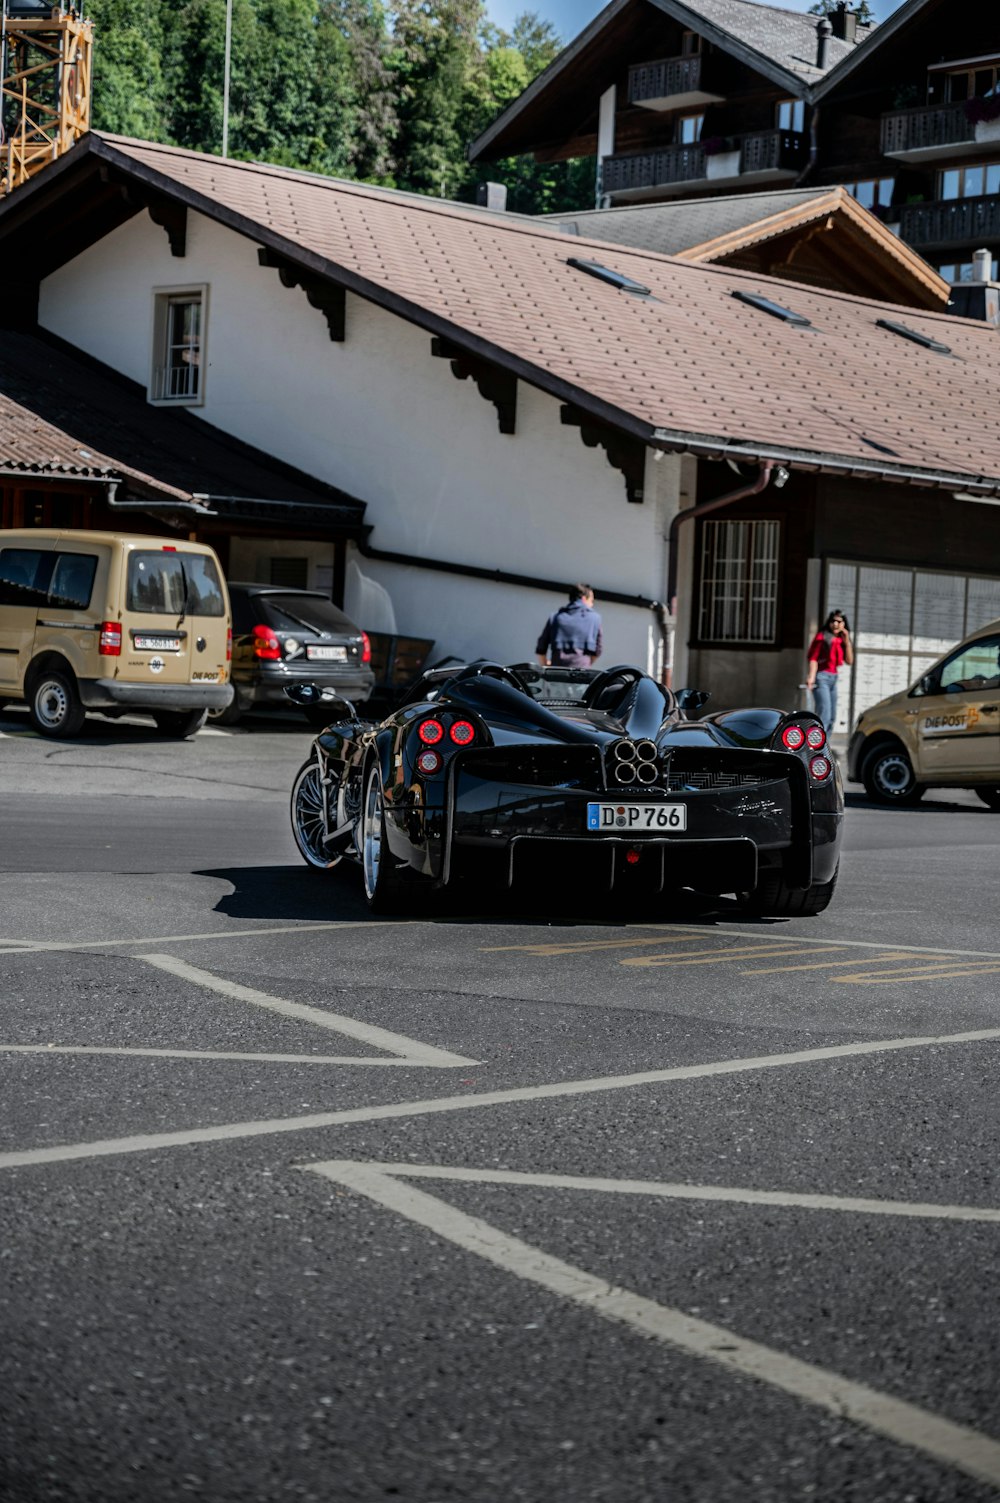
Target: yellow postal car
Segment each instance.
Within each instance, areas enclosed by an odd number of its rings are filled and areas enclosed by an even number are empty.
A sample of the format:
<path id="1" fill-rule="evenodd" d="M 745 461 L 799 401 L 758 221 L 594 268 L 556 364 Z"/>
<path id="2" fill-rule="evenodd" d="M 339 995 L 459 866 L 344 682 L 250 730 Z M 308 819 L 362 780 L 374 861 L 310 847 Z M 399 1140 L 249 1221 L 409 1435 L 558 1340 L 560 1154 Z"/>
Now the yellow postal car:
<path id="1" fill-rule="evenodd" d="M 984 625 L 933 665 L 911 688 L 884 699 L 861 715 L 848 749 L 848 778 L 863 783 L 870 798 L 883 804 L 916 803 L 928 787 L 960 787 L 972 789 L 990 809 L 1000 811 L 1000 620 Z"/>

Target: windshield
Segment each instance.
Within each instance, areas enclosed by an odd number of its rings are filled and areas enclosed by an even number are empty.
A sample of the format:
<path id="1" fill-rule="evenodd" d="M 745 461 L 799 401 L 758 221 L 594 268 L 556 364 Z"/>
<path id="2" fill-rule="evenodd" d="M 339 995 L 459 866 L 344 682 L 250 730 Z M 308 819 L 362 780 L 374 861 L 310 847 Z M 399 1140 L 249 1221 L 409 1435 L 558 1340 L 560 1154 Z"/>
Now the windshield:
<path id="1" fill-rule="evenodd" d="M 127 587 L 127 609 L 152 614 L 222 617 L 225 613 L 225 599 L 215 560 L 209 555 L 168 551 L 135 551 L 129 555 Z"/>
<path id="2" fill-rule="evenodd" d="M 255 597 L 255 604 L 263 623 L 277 630 L 288 631 L 300 631 L 304 628 L 315 632 L 355 637 L 360 635 L 359 631 L 332 603 L 321 596 L 303 592 L 261 594 Z"/>

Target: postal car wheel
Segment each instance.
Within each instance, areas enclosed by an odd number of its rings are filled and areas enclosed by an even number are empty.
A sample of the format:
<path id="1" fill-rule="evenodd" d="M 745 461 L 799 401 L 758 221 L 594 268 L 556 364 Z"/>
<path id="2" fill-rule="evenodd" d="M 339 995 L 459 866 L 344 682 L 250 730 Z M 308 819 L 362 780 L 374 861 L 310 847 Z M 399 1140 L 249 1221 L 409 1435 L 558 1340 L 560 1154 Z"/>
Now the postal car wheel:
<path id="1" fill-rule="evenodd" d="M 362 864 L 366 898 L 373 911 L 386 911 L 392 907 L 399 888 L 399 881 L 390 867 L 390 854 L 385 835 L 384 801 L 378 766 L 372 766 L 367 777 L 362 809 Z"/>
<path id="2" fill-rule="evenodd" d="M 34 686 L 29 703 L 29 711 L 32 722 L 41 734 L 55 738 L 65 738 L 75 736 L 83 727 L 85 712 L 74 684 L 68 675 L 55 670 L 48 670 L 41 675 Z"/>
<path id="3" fill-rule="evenodd" d="M 924 786 L 918 783 L 910 759 L 901 746 L 891 744 L 874 749 L 865 760 L 862 769 L 862 779 L 867 795 L 877 802 L 891 804 L 905 804 L 918 801 L 925 791 Z"/>
<path id="4" fill-rule="evenodd" d="M 293 834 L 300 853 L 307 864 L 315 869 L 325 869 L 331 864 L 323 843 L 325 831 L 323 792 L 320 769 L 315 759 L 305 762 L 299 770 L 294 781 L 291 796 L 291 819 Z"/>

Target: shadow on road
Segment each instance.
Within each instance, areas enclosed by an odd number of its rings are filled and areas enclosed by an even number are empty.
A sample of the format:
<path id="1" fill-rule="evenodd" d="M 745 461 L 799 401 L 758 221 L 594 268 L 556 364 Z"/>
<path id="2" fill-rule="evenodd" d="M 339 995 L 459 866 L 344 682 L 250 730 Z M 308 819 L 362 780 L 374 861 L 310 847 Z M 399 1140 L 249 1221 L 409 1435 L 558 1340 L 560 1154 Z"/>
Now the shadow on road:
<path id="1" fill-rule="evenodd" d="M 542 927 L 607 926 L 618 928 L 629 923 L 717 924 L 736 921 L 753 926 L 784 921 L 751 917 L 735 900 L 685 892 L 639 903 L 605 893 L 561 903 L 551 899 L 543 904 L 529 894 L 483 887 L 456 893 L 423 891 L 415 886 L 397 917 L 404 920 L 477 924 L 500 923 Z M 233 888 L 214 905 L 215 912 L 242 919 L 336 922 L 378 921 L 365 903 L 359 867 L 347 863 L 325 872 L 306 867 L 276 866 L 203 869 L 193 874 L 226 882 Z"/>
<path id="2" fill-rule="evenodd" d="M 927 796 L 918 802 L 904 805 L 883 804 L 870 799 L 863 793 L 846 793 L 845 804 L 847 809 L 873 810 L 898 816 L 929 814 L 958 814 L 988 816 L 993 812 L 977 798 L 970 802 L 958 802 L 950 800 L 939 792 L 934 796 Z"/>

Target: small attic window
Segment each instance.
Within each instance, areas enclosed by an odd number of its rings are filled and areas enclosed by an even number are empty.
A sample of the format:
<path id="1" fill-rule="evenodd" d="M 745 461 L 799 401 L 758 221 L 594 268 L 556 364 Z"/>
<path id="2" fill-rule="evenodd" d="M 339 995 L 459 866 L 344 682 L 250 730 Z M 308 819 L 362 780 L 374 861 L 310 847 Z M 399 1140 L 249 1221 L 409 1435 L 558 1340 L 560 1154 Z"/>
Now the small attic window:
<path id="1" fill-rule="evenodd" d="M 876 322 L 877 327 L 884 329 L 936 353 L 947 355 L 952 353 L 951 348 L 942 342 L 900 323 L 890 320 L 879 318 Z"/>
<path id="2" fill-rule="evenodd" d="M 795 327 L 812 327 L 810 320 L 804 316 L 777 303 L 762 295 L 740 290 L 734 290 L 730 293 L 734 298 L 783 321 Z"/>
<path id="3" fill-rule="evenodd" d="M 637 281 L 600 263 L 577 257 L 570 257 L 567 261 L 568 265 L 600 280 L 624 292 L 634 295 L 647 297 L 651 295 L 650 289 Z"/>

